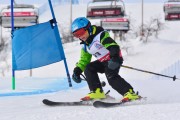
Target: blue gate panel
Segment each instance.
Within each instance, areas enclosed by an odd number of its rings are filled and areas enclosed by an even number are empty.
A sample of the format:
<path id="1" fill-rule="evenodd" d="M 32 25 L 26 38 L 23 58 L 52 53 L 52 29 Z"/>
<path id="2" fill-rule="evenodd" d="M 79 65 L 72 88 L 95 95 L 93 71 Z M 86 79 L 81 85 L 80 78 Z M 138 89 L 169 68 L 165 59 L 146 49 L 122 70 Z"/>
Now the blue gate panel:
<path id="1" fill-rule="evenodd" d="M 62 47 L 63 46 L 59 44 L 62 43 L 57 41 L 61 41 L 60 40 L 56 38 L 55 32 L 54 29 L 57 29 L 57 26 L 53 25 L 53 23 L 49 21 L 50 22 L 47 22 L 32 26 L 15 30 L 13 33 L 12 45 L 13 55 L 13 69 L 16 70 L 24 70 L 31 69 L 47 65 L 63 60 L 64 58 L 63 52 L 61 51 Z"/>

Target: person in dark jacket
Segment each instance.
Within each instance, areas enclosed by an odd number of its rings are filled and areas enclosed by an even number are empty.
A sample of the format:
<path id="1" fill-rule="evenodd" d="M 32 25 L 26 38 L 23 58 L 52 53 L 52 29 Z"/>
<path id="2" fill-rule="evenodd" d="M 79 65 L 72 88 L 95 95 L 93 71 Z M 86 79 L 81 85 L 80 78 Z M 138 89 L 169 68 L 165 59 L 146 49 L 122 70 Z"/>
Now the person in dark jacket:
<path id="1" fill-rule="evenodd" d="M 104 94 L 98 74 L 99 73 L 105 73 L 108 82 L 110 86 L 120 94 L 124 97 L 123 98 L 122 101 L 126 101 L 135 100 L 140 98 L 140 96 L 136 94 L 133 90 L 133 87 L 118 74 L 121 66 L 123 62 L 123 59 L 119 45 L 110 37 L 109 33 L 99 26 L 91 25 L 90 21 L 87 18 L 83 17 L 79 17 L 74 20 L 71 27 L 73 36 L 80 39 L 83 46 L 81 50 L 81 55 L 80 59 L 76 65 L 73 72 L 72 78 L 76 83 L 80 83 L 81 81 L 80 75 L 84 72 L 90 91 L 91 92 L 81 99 L 82 100 L 103 99 L 107 98 L 105 94 Z M 91 59 L 93 55 L 97 60 L 91 62 Z"/>

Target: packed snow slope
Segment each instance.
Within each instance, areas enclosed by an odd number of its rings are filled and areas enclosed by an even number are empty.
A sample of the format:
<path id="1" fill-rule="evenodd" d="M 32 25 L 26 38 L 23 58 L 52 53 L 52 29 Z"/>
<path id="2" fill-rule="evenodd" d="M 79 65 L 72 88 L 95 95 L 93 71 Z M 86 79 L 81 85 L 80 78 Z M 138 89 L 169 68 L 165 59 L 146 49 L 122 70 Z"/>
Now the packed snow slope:
<path id="1" fill-rule="evenodd" d="M 145 73 L 123 68 L 121 68 L 120 75 L 123 77 L 134 87 L 135 91 L 139 91 L 139 95 L 147 97 L 147 101 L 143 104 L 105 109 L 97 109 L 91 106 L 71 107 L 48 107 L 42 104 L 42 100 L 45 98 L 57 101 L 77 101 L 89 92 L 88 88 L 85 82 L 81 84 L 77 84 L 73 82 L 73 86 L 77 86 L 70 89 L 69 90 L 67 82 L 56 82 L 59 81 L 66 81 L 66 73 L 64 67 L 63 62 L 59 62 L 54 64 L 33 70 L 33 77 L 29 79 L 29 71 L 24 71 L 16 72 L 17 85 L 15 91 L 11 90 L 11 72 L 6 73 L 6 77 L 0 79 L 0 95 L 9 92 L 13 93 L 37 90 L 54 90 L 54 92 L 42 92 L 47 94 L 42 94 L 15 96 L 6 96 L 0 97 L 0 109 L 1 120 L 7 120 L 11 119 L 16 120 L 85 120 L 178 120 L 180 117 L 180 99 L 179 92 L 180 80 L 175 81 L 163 77 L 159 79 L 150 74 Z M 167 27 L 160 33 L 159 39 L 152 39 L 146 44 L 142 43 L 139 39 L 128 39 L 130 45 L 131 45 L 130 54 L 128 54 L 123 49 L 124 64 L 133 67 L 158 73 L 169 67 L 170 68 L 176 62 L 180 60 L 180 36 L 179 32 L 180 26 L 180 21 L 168 22 L 163 21 Z M 76 62 L 78 61 L 80 54 L 80 49 L 79 40 L 72 43 L 64 44 L 64 48 L 70 73 L 71 75 Z M 55 8 L 55 14 L 59 24 L 68 28 L 70 22 L 69 10 L 68 6 L 59 6 Z M 162 4 L 145 4 L 145 21 L 147 21 L 154 16 L 164 16 L 163 11 Z M 141 11 L 140 4 L 127 4 L 127 13 L 131 14 L 136 24 L 141 24 Z M 73 6 L 73 19 L 80 16 L 85 16 L 86 12 L 86 6 L 77 6 Z M 110 95 L 119 100 L 123 97 L 116 92 L 107 84 L 104 88 L 105 92 L 111 89 Z M 52 18 L 49 11 L 40 17 L 42 22 Z M 177 67 L 176 76 L 180 79 L 180 69 Z M 102 74 L 100 74 L 100 79 L 107 82 L 106 77 Z M 58 87 L 66 87 L 59 91 Z M 173 71 L 168 73 L 173 77 Z"/>

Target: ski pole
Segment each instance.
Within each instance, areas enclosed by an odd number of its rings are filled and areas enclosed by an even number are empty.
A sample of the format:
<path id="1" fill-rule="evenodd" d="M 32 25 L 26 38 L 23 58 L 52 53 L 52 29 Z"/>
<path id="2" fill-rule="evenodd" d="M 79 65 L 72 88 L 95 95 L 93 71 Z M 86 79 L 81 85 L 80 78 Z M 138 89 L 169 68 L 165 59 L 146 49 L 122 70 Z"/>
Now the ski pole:
<path id="1" fill-rule="evenodd" d="M 102 88 L 103 87 L 107 86 L 106 85 L 106 84 L 103 80 L 101 83 Z M 81 80 L 87 81 L 86 77 L 82 74 L 81 75 L 84 79 Z"/>
<path id="2" fill-rule="evenodd" d="M 148 71 L 135 68 L 123 65 L 122 66 L 122 67 L 135 70 L 147 73 L 156 75 L 165 77 L 170 78 L 174 79 L 172 80 L 175 81 L 176 79 L 180 80 L 178 77 L 177 79 L 175 74 L 173 77 L 171 76 L 169 76 L 157 73 Z"/>

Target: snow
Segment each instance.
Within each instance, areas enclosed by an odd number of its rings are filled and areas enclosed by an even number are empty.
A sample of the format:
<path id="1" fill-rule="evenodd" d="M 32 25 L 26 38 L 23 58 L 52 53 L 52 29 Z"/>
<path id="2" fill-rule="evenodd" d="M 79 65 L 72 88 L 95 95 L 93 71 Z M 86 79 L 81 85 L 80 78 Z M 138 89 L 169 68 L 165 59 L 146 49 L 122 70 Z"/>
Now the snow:
<path id="1" fill-rule="evenodd" d="M 136 105 L 106 109 L 97 109 L 90 106 L 72 107 L 47 107 L 41 103 L 44 98 L 57 101 L 77 101 L 89 92 L 88 88 L 85 82 L 81 84 L 77 84 L 73 82 L 73 88 L 68 88 L 68 83 L 66 78 L 66 74 L 63 62 L 59 62 L 54 64 L 33 70 L 33 77 L 29 77 L 29 71 L 20 71 L 16 72 L 16 90 L 11 90 L 11 71 L 6 72 L 6 77 L 0 77 L 0 109 L 1 120 L 7 120 L 11 119 L 16 120 L 86 120 L 158 120 L 178 120 L 180 117 L 180 99 L 179 92 L 180 80 L 173 81 L 172 79 L 163 77 L 159 78 L 153 75 L 128 69 L 124 68 L 121 68 L 120 75 L 123 77 L 134 87 L 135 91 L 139 91 L 139 94 L 148 98 L 146 103 L 140 105 Z M 123 49 L 124 65 L 159 73 L 167 69 L 168 69 L 167 75 L 171 76 L 175 75 L 180 78 L 179 64 L 176 65 L 180 59 L 180 36 L 179 32 L 180 26 L 180 21 L 168 22 L 163 21 L 167 27 L 160 33 L 159 39 L 151 39 L 147 44 L 143 44 L 139 39 L 129 39 L 129 45 L 131 45 L 130 54 L 128 55 Z M 74 41 L 76 42 L 65 44 L 64 48 L 69 69 L 71 75 L 76 62 L 78 61 L 80 54 L 80 48 L 79 41 Z M 145 4 L 145 21 L 147 21 L 154 16 L 161 16 L 163 20 L 163 4 L 152 4 Z M 68 29 L 70 21 L 69 9 L 65 4 L 64 6 L 57 6 L 55 9 L 55 14 L 60 25 L 66 24 Z M 141 23 L 141 11 L 140 4 L 127 4 L 126 8 L 127 14 L 131 14 L 137 25 Z M 79 16 L 85 16 L 86 12 L 86 6 L 80 5 L 73 5 L 73 19 Z M 122 97 L 107 84 L 104 88 L 105 92 L 111 89 L 110 95 L 114 97 L 119 101 Z M 51 18 L 50 12 L 45 12 L 40 18 L 40 22 L 46 21 Z M 100 79 L 107 82 L 104 75 L 100 73 Z M 177 69 L 174 73 L 172 66 L 177 65 Z"/>

